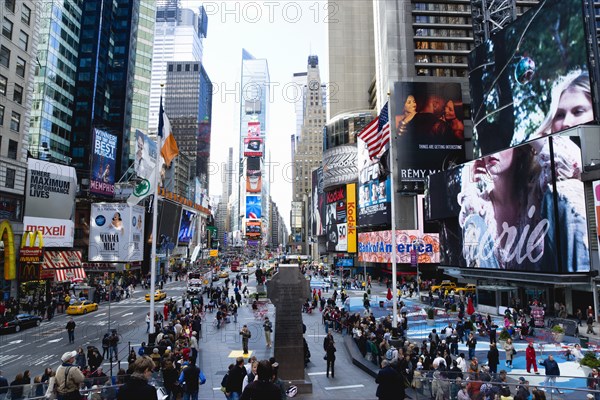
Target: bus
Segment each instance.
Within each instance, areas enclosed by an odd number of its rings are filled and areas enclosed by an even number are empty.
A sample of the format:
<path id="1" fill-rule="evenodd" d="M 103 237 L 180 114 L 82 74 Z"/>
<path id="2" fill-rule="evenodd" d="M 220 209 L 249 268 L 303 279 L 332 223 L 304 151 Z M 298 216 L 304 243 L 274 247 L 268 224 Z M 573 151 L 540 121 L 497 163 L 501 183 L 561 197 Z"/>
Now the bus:
<path id="1" fill-rule="evenodd" d="M 240 262 L 237 260 L 232 260 L 230 264 L 230 268 L 231 272 L 239 272 L 240 270 Z"/>

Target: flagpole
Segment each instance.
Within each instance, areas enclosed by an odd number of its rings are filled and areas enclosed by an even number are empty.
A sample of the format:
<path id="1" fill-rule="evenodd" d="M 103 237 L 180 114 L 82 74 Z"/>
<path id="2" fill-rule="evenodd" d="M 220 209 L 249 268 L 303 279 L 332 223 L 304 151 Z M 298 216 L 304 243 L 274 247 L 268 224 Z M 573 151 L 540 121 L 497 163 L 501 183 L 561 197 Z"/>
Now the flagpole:
<path id="1" fill-rule="evenodd" d="M 394 141 L 394 134 L 391 128 L 391 118 L 389 118 L 390 128 L 389 157 L 389 172 L 390 180 L 391 202 L 391 232 L 392 252 L 391 256 L 392 276 L 392 294 L 393 308 L 392 329 L 393 337 L 396 338 L 397 336 L 397 269 L 396 261 L 397 255 L 396 228 L 396 220 L 395 216 L 396 212 L 395 207 L 395 200 L 396 194 L 395 187 L 395 183 L 393 171 L 395 162 L 393 155 Z M 389 116 L 389 98 L 390 94 L 388 90 L 388 118 Z"/>
<path id="2" fill-rule="evenodd" d="M 158 202 L 158 186 L 160 175 L 161 166 L 160 163 L 160 157 L 162 145 L 162 139 L 163 133 L 159 131 L 165 127 L 159 127 L 157 134 L 157 147 L 155 165 L 155 177 L 153 184 L 154 188 L 153 195 L 152 243 L 151 248 L 151 261 L 150 304 L 150 319 L 149 336 L 153 336 L 155 332 L 155 322 L 154 318 L 155 312 L 155 305 L 156 257 L 157 224 Z M 159 112 L 159 121 L 162 117 L 163 110 L 162 101 L 162 89 L 165 85 L 161 83 L 161 92 Z M 148 343 L 152 342 L 149 338 Z"/>

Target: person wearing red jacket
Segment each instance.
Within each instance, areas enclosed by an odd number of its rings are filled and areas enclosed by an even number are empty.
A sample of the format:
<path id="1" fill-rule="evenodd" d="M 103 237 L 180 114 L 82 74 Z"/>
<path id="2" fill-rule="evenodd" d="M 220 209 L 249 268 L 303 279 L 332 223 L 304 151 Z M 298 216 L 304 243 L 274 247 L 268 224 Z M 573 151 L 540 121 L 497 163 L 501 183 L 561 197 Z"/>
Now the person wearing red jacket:
<path id="1" fill-rule="evenodd" d="M 533 342 L 529 342 L 529 343 L 526 349 L 526 368 L 528 373 L 531 373 L 531 367 L 532 365 L 535 373 L 535 374 L 539 374 L 537 367 L 536 354 L 533 344 Z"/>

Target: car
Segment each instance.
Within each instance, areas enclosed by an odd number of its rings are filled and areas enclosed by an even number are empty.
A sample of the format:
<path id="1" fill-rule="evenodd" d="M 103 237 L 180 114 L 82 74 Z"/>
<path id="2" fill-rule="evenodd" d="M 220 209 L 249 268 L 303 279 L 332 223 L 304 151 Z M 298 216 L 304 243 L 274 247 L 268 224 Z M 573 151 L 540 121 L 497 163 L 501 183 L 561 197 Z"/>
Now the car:
<path id="1" fill-rule="evenodd" d="M 454 282 L 447 280 L 443 280 L 440 285 L 435 285 L 431 286 L 431 290 L 435 292 L 439 289 L 440 291 L 444 291 L 446 290 L 450 291 L 452 290 L 456 290 L 456 285 Z"/>
<path id="2" fill-rule="evenodd" d="M 4 333 L 12 331 L 19 332 L 23 329 L 36 326 L 40 326 L 42 319 L 41 317 L 28 314 L 18 314 L 13 318 L 7 318 L 0 316 L 0 332 Z"/>
<path id="3" fill-rule="evenodd" d="M 221 271 L 219 274 L 219 278 L 228 278 L 229 276 L 229 272 L 225 271 Z"/>
<path id="4" fill-rule="evenodd" d="M 67 308 L 66 313 L 69 315 L 86 314 L 90 312 L 98 310 L 98 304 L 88 300 L 79 301 L 72 304 Z"/>
<path id="5" fill-rule="evenodd" d="M 474 294 L 476 291 L 476 285 L 474 284 L 467 284 L 467 285 L 463 287 L 459 287 L 454 290 L 458 293 L 470 293 Z"/>
<path id="6" fill-rule="evenodd" d="M 219 274 L 215 273 L 213 273 L 212 276 L 212 281 L 214 282 L 219 280 Z"/>
<path id="7" fill-rule="evenodd" d="M 167 295 L 164 291 L 160 290 L 156 290 L 155 292 L 154 299 L 155 301 L 159 301 L 164 299 L 168 296 Z M 145 300 L 148 302 L 150 302 L 150 295 L 149 293 L 145 295 Z"/>

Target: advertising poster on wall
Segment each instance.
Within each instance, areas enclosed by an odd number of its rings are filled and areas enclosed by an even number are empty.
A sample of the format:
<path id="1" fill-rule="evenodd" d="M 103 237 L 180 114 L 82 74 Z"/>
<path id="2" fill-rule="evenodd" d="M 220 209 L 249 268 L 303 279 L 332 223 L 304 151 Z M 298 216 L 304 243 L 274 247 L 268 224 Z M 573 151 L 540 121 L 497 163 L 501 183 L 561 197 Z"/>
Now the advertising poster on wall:
<path id="1" fill-rule="evenodd" d="M 93 145 L 90 184 L 90 192 L 101 195 L 112 197 L 114 193 L 115 170 L 117 150 L 117 136 L 111 134 L 99 129 L 94 129 L 92 141 Z"/>
<path id="2" fill-rule="evenodd" d="M 350 183 L 355 181 L 358 172 L 357 167 L 358 163 L 357 158 L 357 146 L 353 145 L 342 145 L 323 151 L 323 160 L 322 162 L 324 187 L 331 187 L 342 184 Z"/>
<path id="3" fill-rule="evenodd" d="M 45 247 L 73 247 L 74 231 L 75 197 L 77 189 L 77 180 L 75 168 L 39 160 L 28 158 L 28 172 L 26 180 L 26 189 L 25 212 L 23 223 L 26 231 L 42 231 Z"/>
<path id="4" fill-rule="evenodd" d="M 470 162 L 444 172 L 445 178 L 431 180 L 428 194 L 431 219 L 439 219 L 443 264 L 468 268 L 483 268 L 545 273 L 561 273 L 586 272 L 590 270 L 589 250 L 583 185 L 581 181 L 581 153 L 578 144 L 569 137 L 553 136 L 501 151 Z M 435 201 L 443 197 L 448 201 Z"/>
<path id="5" fill-rule="evenodd" d="M 94 262 L 102 262 L 115 261 L 122 262 L 141 261 L 143 258 L 144 206 L 130 206 L 125 203 L 94 203 L 91 208 L 90 221 L 90 234 L 88 260 Z"/>
<path id="6" fill-rule="evenodd" d="M 369 152 L 366 144 L 362 139 L 357 137 L 358 159 L 358 215 L 357 224 L 362 227 L 384 225 L 389 225 L 391 220 L 391 206 L 389 164 L 389 149 L 384 152 L 380 158 L 370 159 Z"/>
<path id="7" fill-rule="evenodd" d="M 260 138 L 261 134 L 260 122 L 258 121 L 249 121 L 248 123 L 248 127 L 247 134 L 248 138 Z"/>
<path id="8" fill-rule="evenodd" d="M 263 153 L 263 140 L 260 138 L 244 138 L 244 157 L 262 157 Z"/>
<path id="9" fill-rule="evenodd" d="M 324 235 L 325 219 L 325 195 L 323 187 L 323 168 L 321 166 L 312 172 L 312 210 L 310 214 L 311 218 L 311 232 L 313 236 L 319 236 Z"/>
<path id="10" fill-rule="evenodd" d="M 595 211 L 596 229 L 597 235 L 596 239 L 598 243 L 599 249 L 600 247 L 600 181 L 594 181 L 593 183 L 593 187 L 595 207 Z"/>
<path id="11" fill-rule="evenodd" d="M 347 220 L 346 197 L 346 187 L 343 186 L 332 191 L 326 192 L 326 224 L 327 246 L 328 251 L 347 251 Z"/>
<path id="12" fill-rule="evenodd" d="M 407 264 L 411 264 L 411 253 L 416 252 L 419 264 L 440 263 L 440 246 L 438 234 L 425 234 L 421 232 L 413 230 L 396 230 L 397 255 L 396 262 Z M 392 259 L 391 230 L 383 231 L 367 232 L 358 234 L 359 262 L 390 263 Z"/>
<path id="13" fill-rule="evenodd" d="M 356 228 L 357 218 L 356 190 L 356 184 L 353 183 L 346 185 L 346 196 L 347 200 L 346 205 L 347 206 L 346 215 L 348 236 L 347 243 L 347 253 L 357 253 L 357 232 Z"/>
<path id="14" fill-rule="evenodd" d="M 581 0 L 546 0 L 530 10 L 471 52 L 468 59 L 472 107 L 474 158 L 490 154 L 558 131 L 594 120 L 588 68 L 587 39 Z M 577 106 L 577 113 L 569 115 L 566 111 L 573 106 Z"/>
<path id="15" fill-rule="evenodd" d="M 157 145 L 155 141 L 150 138 L 140 130 L 136 130 L 136 152 L 134 168 L 136 173 L 139 177 L 149 177 L 154 169 L 155 167 L 157 152 Z"/>
<path id="16" fill-rule="evenodd" d="M 259 219 L 262 217 L 261 196 L 246 196 L 246 219 Z"/>
<path id="17" fill-rule="evenodd" d="M 456 83 L 394 82 L 391 106 L 392 110 L 390 119 L 394 140 L 394 148 L 398 161 L 398 168 L 393 169 L 398 177 L 400 191 L 414 191 L 415 187 L 420 188 L 428 175 L 445 169 L 449 166 L 461 163 L 465 160 L 464 141 L 463 107 L 461 85 Z"/>
<path id="18" fill-rule="evenodd" d="M 262 174 L 260 170 L 246 170 L 246 193 L 261 193 L 262 189 Z"/>
<path id="19" fill-rule="evenodd" d="M 178 244 L 189 244 L 193 239 L 195 231 L 195 223 L 196 213 L 186 210 L 182 210 L 178 236 Z"/>

